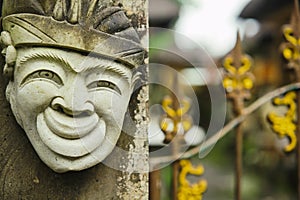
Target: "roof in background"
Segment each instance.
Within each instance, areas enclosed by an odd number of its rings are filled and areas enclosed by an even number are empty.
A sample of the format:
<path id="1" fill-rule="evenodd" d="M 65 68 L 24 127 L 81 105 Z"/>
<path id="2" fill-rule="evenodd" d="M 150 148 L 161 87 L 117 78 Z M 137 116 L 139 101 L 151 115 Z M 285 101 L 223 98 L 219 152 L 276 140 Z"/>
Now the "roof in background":
<path id="1" fill-rule="evenodd" d="M 178 17 L 179 13 L 180 5 L 173 0 L 152 0 L 150 1 L 149 2 L 149 12 L 150 22 L 150 26 L 163 27 L 167 28 L 168 27 L 170 22 Z"/>
<path id="2" fill-rule="evenodd" d="M 262 21 L 267 19 L 275 13 L 280 12 L 278 11 L 285 12 L 289 12 L 285 14 L 290 14 L 290 10 L 294 4 L 294 0 L 271 0 L 273 1 L 267 0 L 252 0 L 243 10 L 240 15 L 241 18 L 253 18 Z"/>

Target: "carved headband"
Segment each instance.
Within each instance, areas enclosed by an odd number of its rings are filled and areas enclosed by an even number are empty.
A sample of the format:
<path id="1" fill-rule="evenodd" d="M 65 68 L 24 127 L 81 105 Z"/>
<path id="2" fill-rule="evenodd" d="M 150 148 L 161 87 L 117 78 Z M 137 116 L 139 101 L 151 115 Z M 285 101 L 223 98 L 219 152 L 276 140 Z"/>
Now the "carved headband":
<path id="1" fill-rule="evenodd" d="M 27 46 L 42 46 L 66 48 L 84 53 L 91 53 L 109 58 L 125 64 L 130 68 L 134 68 L 143 63 L 146 51 L 141 45 L 139 37 L 123 10 L 119 7 L 113 7 L 103 8 L 97 0 L 58 0 L 54 1 L 46 0 L 42 1 L 36 0 L 3 0 L 6 9 L 3 13 L 2 27 L 4 31 L 1 35 L 1 42 L 4 47 L 4 53 L 6 57 L 6 67 L 3 72 L 10 74 L 14 63 L 13 60 L 16 56 L 15 48 Z M 45 4 L 53 4 L 50 11 L 44 10 Z"/>

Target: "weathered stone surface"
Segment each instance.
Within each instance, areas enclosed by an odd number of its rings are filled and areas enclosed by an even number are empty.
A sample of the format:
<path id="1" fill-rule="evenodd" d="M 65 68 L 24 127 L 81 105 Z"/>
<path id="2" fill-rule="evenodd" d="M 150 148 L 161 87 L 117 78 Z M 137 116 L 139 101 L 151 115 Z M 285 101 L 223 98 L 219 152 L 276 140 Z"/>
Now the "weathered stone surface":
<path id="1" fill-rule="evenodd" d="M 143 81 L 138 81 L 139 87 L 135 90 L 132 98 L 129 104 L 129 110 L 132 120 L 127 122 L 127 126 L 121 135 L 114 151 L 101 163 L 79 172 L 68 172 L 61 174 L 55 172 L 43 163 L 35 151 L 26 134 L 30 134 L 30 131 L 26 133 L 16 121 L 9 104 L 5 96 L 5 90 L 8 82 L 3 75 L 0 75 L 0 147 L 0 199 L 105 199 L 148 199 L 148 185 L 147 166 L 148 162 L 147 133 L 147 116 L 146 107 L 148 98 L 147 94 L 148 90 Z M 119 6 L 124 10 L 137 32 L 138 36 L 142 38 L 142 43 L 147 44 L 146 34 L 147 18 L 145 0 L 137 1 L 92 0 L 91 2 L 100 4 L 104 7 Z M 18 2 L 18 13 L 26 12 L 34 8 L 36 14 L 48 16 L 54 5 L 52 0 L 38 1 L 40 0 L 32 0 L 24 1 L 13 0 L 9 1 L 5 1 L 2 15 L 6 16 L 12 13 L 14 3 Z M 16 59 L 11 50 L 5 65 L 5 58 L 3 58 L 1 66 L 5 66 L 3 71 L 9 78 L 14 78 L 12 73 Z M 117 59 L 126 64 L 135 64 L 140 57 L 121 57 Z M 57 6 L 55 11 L 56 15 L 54 17 L 59 20 L 63 20 L 66 13 Z M 70 23 L 77 23 L 79 13 L 67 16 Z M 7 50 L 13 41 L 5 37 L 2 42 Z M 130 38 L 127 33 L 132 33 L 132 29 L 130 31 L 117 36 L 126 40 Z M 116 46 L 105 52 L 109 54 L 112 52 L 112 57 L 116 57 Z M 142 72 L 142 77 L 147 77 L 145 70 L 138 70 Z M 66 46 L 60 45 L 63 49 L 67 48 L 70 50 L 72 45 Z M 119 28 L 115 29 L 107 29 L 103 28 L 109 32 L 119 30 Z M 85 0 L 74 0 L 73 2 L 85 2 Z M 129 42 L 135 46 L 137 46 L 132 36 L 133 43 Z M 73 48 L 77 50 L 83 47 L 81 46 Z M 126 55 L 125 51 L 121 50 L 120 53 Z M 56 2 L 64 2 L 59 0 Z M 122 24 L 121 28 L 125 28 Z M 135 139 L 137 135 L 139 138 Z"/>

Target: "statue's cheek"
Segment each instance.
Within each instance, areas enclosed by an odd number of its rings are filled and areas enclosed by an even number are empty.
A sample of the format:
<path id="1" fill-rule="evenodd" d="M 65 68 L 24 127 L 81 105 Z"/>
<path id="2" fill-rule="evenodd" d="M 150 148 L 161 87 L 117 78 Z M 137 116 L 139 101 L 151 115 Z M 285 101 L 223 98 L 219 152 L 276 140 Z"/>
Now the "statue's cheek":
<path id="1" fill-rule="evenodd" d="M 93 92 L 95 93 L 90 94 L 91 98 L 91 100 L 93 103 L 95 107 L 95 109 L 99 116 L 103 116 L 108 119 L 109 118 L 113 118 L 116 120 L 122 119 L 127 109 L 128 103 L 130 98 L 128 94 L 124 94 L 120 95 L 113 92 L 111 92 L 103 90 L 104 91 Z M 114 119 L 109 119 L 112 120 Z"/>
<path id="2" fill-rule="evenodd" d="M 16 94 L 15 97 L 10 97 L 12 98 L 16 98 L 17 109 L 20 111 L 26 112 L 25 115 L 28 111 L 32 114 L 37 113 L 35 114 L 42 112 L 49 106 L 51 102 L 54 97 L 59 95 L 59 90 L 56 86 L 43 81 L 34 81 L 32 82 L 27 84 L 16 90 Z"/>

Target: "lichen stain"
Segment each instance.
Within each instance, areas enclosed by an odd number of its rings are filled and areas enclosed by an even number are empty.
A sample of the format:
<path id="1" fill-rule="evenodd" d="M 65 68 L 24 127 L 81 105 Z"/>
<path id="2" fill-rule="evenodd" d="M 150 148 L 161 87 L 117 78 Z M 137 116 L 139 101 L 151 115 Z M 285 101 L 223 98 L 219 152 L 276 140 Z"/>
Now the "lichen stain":
<path id="1" fill-rule="evenodd" d="M 147 129 L 149 120 L 147 114 L 148 91 L 148 87 L 144 86 L 141 90 L 138 96 L 138 101 L 137 110 L 135 110 L 135 117 L 137 129 L 133 143 L 129 145 L 129 151 L 126 160 L 128 160 L 125 166 L 121 166 L 123 169 L 122 176 L 118 180 L 118 190 L 117 195 L 119 199 L 128 200 L 148 200 L 148 182 L 149 162 L 148 158 L 149 158 L 147 139 Z"/>

